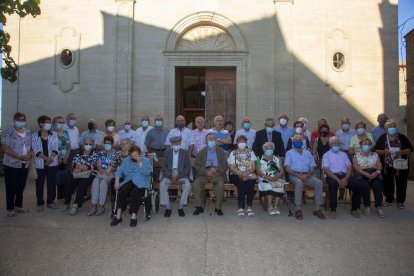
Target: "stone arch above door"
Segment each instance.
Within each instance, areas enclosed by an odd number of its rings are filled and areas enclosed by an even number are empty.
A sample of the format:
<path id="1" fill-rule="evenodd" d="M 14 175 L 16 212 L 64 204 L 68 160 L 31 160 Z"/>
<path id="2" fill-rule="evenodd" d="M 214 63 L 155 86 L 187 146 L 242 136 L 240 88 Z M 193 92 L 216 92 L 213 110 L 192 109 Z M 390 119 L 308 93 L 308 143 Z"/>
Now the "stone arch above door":
<path id="1" fill-rule="evenodd" d="M 188 16 L 179 21 L 171 30 L 166 43 L 166 52 L 173 51 L 246 51 L 246 48 L 244 40 L 240 32 L 235 24 L 224 16 L 211 12 L 199 12 Z"/>

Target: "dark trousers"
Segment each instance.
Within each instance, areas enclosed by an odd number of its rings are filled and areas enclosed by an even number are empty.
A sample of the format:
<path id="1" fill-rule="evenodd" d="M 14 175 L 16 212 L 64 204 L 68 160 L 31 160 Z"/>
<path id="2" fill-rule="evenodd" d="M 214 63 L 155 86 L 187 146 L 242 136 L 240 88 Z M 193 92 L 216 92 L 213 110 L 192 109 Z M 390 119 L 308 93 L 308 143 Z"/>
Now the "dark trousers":
<path id="1" fill-rule="evenodd" d="M 7 210 L 10 211 L 17 207 L 22 207 L 23 203 L 23 194 L 26 184 L 27 177 L 28 173 L 28 168 L 15 168 L 5 165 L 3 166 L 4 170 L 5 185 L 6 193 L 6 202 Z"/>
<path id="2" fill-rule="evenodd" d="M 365 207 L 369 207 L 371 202 L 370 195 L 370 189 L 372 189 L 374 195 L 375 201 L 375 207 L 380 208 L 378 207 L 382 207 L 382 201 L 383 199 L 382 190 L 383 192 L 381 180 L 378 177 L 370 181 L 369 182 L 367 178 L 362 177 L 361 184 L 361 192 Z"/>
<path id="3" fill-rule="evenodd" d="M 121 186 L 118 192 L 117 205 L 117 209 L 121 208 L 124 211 L 127 205 L 127 200 L 129 196 L 131 200 L 130 203 L 131 212 L 137 214 L 138 211 L 143 199 L 145 195 L 145 190 L 147 190 L 143 188 L 139 188 L 131 181 L 129 181 Z"/>
<path id="4" fill-rule="evenodd" d="M 247 202 L 247 206 L 252 206 L 254 193 L 254 181 L 252 180 L 243 181 L 236 175 L 230 175 L 230 182 L 237 186 L 238 207 L 239 208 L 245 209 L 245 205 Z M 248 198 L 245 200 L 246 196 Z"/>
<path id="5" fill-rule="evenodd" d="M 397 176 L 397 170 L 391 168 L 387 168 L 383 178 L 385 200 L 390 203 L 392 203 L 394 199 L 394 195 L 395 187 L 396 185 L 396 197 L 397 203 L 404 203 L 406 199 L 407 181 L 408 170 L 399 170 Z M 395 180 L 395 186 L 394 183 L 394 178 Z"/>
<path id="6" fill-rule="evenodd" d="M 68 185 L 65 190 L 65 200 L 64 204 L 66 205 L 70 204 L 72 195 L 75 189 L 78 188 L 77 191 L 75 199 L 74 204 L 78 204 L 78 207 L 81 207 L 88 187 L 90 186 L 93 180 L 94 176 L 87 178 L 73 179 L 72 181 L 68 182 Z"/>
<path id="7" fill-rule="evenodd" d="M 348 182 L 346 189 L 352 190 L 352 199 L 351 210 L 356 210 L 360 208 L 361 202 L 361 185 L 359 182 L 355 181 L 351 178 Z M 326 182 L 329 186 L 329 198 L 330 210 L 332 211 L 336 211 L 337 205 L 337 194 L 339 186 L 338 182 L 334 179 L 328 176 L 326 178 Z M 344 178 L 347 174 L 342 173 L 344 174 L 334 174 L 340 179 Z"/>
<path id="8" fill-rule="evenodd" d="M 48 205 L 53 203 L 55 199 L 56 195 L 56 175 L 58 168 L 57 166 L 53 166 L 51 167 L 46 167 L 43 169 L 36 169 L 37 173 L 37 178 L 35 182 L 36 186 L 37 207 L 38 206 L 43 206 L 45 202 L 43 198 L 44 194 L 44 188 L 45 180 L 47 183 L 47 203 Z"/>
<path id="9" fill-rule="evenodd" d="M 58 171 L 57 171 L 55 180 L 57 188 L 57 199 L 64 199 L 65 195 L 65 188 L 67 185 L 66 183 L 70 180 L 71 182 L 72 176 L 67 168 L 66 170 L 66 165 L 64 164 L 60 164 L 58 167 Z"/>

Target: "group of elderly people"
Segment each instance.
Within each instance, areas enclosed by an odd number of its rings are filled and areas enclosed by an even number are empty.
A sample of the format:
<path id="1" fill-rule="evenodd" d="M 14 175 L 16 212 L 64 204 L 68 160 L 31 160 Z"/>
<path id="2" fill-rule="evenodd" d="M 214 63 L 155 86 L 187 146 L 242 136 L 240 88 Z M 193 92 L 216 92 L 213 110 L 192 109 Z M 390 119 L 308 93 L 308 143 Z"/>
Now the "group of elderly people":
<path id="1" fill-rule="evenodd" d="M 87 189 L 91 186 L 91 206 L 87 216 L 98 216 L 104 213 L 108 187 L 112 182 L 117 191 L 116 212 L 111 224 L 116 225 L 122 221 L 122 213 L 130 198 L 131 227 L 137 226 L 137 212 L 144 199 L 145 191 L 150 188 L 150 174 L 154 170 L 154 174 L 160 181 L 160 203 L 165 209 L 164 217 L 170 217 L 172 213 L 169 190 L 171 184 L 181 184 L 182 192 L 178 207 L 178 216 L 186 216 L 184 211 L 191 189 L 194 195 L 195 207 L 194 216 L 203 212 L 202 194 L 206 183 L 212 183 L 215 197 L 215 214 L 223 216 L 222 203 L 224 195 L 224 184 L 228 181 L 237 187 L 238 217 L 254 217 L 253 202 L 255 182 L 258 183 L 259 193 L 270 216 L 280 215 L 279 203 L 285 192 L 284 185 L 289 182 L 294 185 L 295 218 L 303 220 L 302 206 L 303 188 L 305 184 L 314 188 L 315 208 L 313 215 L 321 219 L 326 219 L 320 208 L 323 202 L 323 182 L 329 185 L 330 218 L 336 219 L 338 189 L 349 189 L 352 193 L 351 215 L 357 219 L 361 216 L 359 212 L 362 198 L 365 216 L 370 214 L 370 191 L 374 194 L 375 206 L 380 217 L 385 217 L 382 207 L 388 207 L 394 204 L 395 186 L 397 207 L 403 210 L 406 196 L 408 170 L 407 159 L 413 148 L 406 136 L 398 131 L 397 123 L 383 114 L 378 115 L 378 126 L 368 133 L 364 122 L 357 122 L 353 130 L 349 118 L 341 119 L 339 130 L 334 134 L 324 118 L 318 120 L 318 129 L 312 132 L 308 130 L 308 121 L 304 116 L 289 126 L 289 117 L 284 113 L 280 114 L 277 126 L 272 118 L 265 119 L 264 128 L 257 131 L 252 128 L 249 117 L 242 118 L 241 129 L 234 131 L 232 122 L 225 122 L 221 116 L 215 116 L 213 128 L 206 130 L 204 118 L 200 116 L 195 119 L 195 129 L 186 128 L 186 119 L 182 115 L 176 117 L 176 128 L 170 130 L 165 127 L 163 115 L 157 115 L 152 126 L 149 116 L 142 116 L 139 128 L 133 131 L 130 120 L 125 120 L 121 131 L 116 132 L 116 122 L 111 119 L 105 121 L 106 131 L 98 131 L 95 119 L 88 120 L 88 130 L 79 133 L 76 114 L 71 113 L 65 118 L 58 116 L 52 119 L 44 115 L 40 116 L 37 121 L 40 130 L 32 133 L 26 126 L 26 115 L 17 111 L 13 118 L 14 124 L 3 132 L 4 167 L 8 216 L 29 212 L 23 206 L 23 195 L 30 163 L 33 158 L 37 173 L 36 185 L 37 211 L 44 211 L 44 186 L 46 181 L 46 208 L 57 209 L 56 199 L 64 199 L 63 211 L 70 210 L 70 215 L 75 215 L 83 203 Z M 162 169 L 157 171 L 151 166 L 150 158 L 163 158 Z M 76 195 L 71 206 L 71 202 L 76 189 Z"/>

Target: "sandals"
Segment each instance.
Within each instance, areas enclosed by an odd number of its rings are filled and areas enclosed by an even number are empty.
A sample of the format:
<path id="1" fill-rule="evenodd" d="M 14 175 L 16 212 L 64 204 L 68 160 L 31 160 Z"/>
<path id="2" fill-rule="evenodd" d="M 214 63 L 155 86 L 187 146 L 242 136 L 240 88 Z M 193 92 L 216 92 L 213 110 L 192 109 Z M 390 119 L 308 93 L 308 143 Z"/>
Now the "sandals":
<path id="1" fill-rule="evenodd" d="M 102 206 L 103 207 L 99 207 L 96 211 L 95 215 L 98 216 L 102 215 L 105 211 L 105 208 Z"/>
<path id="2" fill-rule="evenodd" d="M 240 218 L 244 218 L 245 216 L 244 209 L 239 209 L 237 212 L 238 217 Z"/>
<path id="3" fill-rule="evenodd" d="M 92 207 L 87 214 L 87 216 L 92 216 L 96 214 L 97 212 L 97 208 L 96 207 Z"/>
<path id="4" fill-rule="evenodd" d="M 252 209 L 253 208 L 248 208 L 247 211 L 247 216 L 250 217 L 254 217 L 255 215 L 255 214 Z"/>
<path id="5" fill-rule="evenodd" d="M 27 209 L 20 207 L 15 207 L 14 210 L 16 213 L 28 213 L 31 212 Z"/>

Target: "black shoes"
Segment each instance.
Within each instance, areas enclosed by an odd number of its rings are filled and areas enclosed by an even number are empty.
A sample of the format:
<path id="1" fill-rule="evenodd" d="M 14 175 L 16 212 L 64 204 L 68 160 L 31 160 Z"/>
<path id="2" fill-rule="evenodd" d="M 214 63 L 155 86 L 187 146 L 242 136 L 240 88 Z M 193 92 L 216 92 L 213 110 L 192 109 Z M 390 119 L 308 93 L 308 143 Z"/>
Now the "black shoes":
<path id="1" fill-rule="evenodd" d="M 115 226 L 120 223 L 122 222 L 122 217 L 119 219 L 116 217 L 115 216 L 110 224 L 111 226 Z"/>
<path id="2" fill-rule="evenodd" d="M 178 213 L 180 217 L 184 217 L 185 215 L 184 211 L 182 210 L 184 209 L 178 209 Z"/>
<path id="3" fill-rule="evenodd" d="M 223 213 L 221 209 L 215 209 L 215 213 L 219 216 L 223 216 Z"/>
<path id="4" fill-rule="evenodd" d="M 137 225 L 137 219 L 131 219 L 130 223 L 130 227 L 136 227 Z"/>
<path id="5" fill-rule="evenodd" d="M 204 211 L 202 207 L 196 207 L 196 209 L 193 213 L 193 215 L 200 215 L 198 214 L 203 213 L 203 211 Z"/>
<path id="6" fill-rule="evenodd" d="M 172 213 L 172 209 L 166 209 L 164 215 L 164 217 L 170 217 L 171 213 Z"/>

